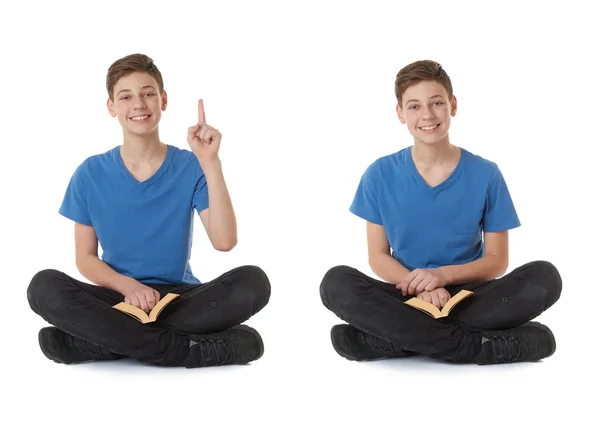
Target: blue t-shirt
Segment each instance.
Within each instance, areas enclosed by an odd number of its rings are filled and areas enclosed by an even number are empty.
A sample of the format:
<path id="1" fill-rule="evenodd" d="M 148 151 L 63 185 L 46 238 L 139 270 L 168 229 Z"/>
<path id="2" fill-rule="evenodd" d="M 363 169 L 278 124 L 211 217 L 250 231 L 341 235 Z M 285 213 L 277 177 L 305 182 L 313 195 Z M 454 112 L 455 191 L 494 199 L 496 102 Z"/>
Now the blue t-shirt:
<path id="1" fill-rule="evenodd" d="M 447 179 L 437 186 L 431 187 L 423 179 L 414 164 L 411 154 L 411 146 L 396 153 L 380 158 L 370 165 L 363 175 L 350 208 L 351 212 L 368 221 L 383 226 L 394 258 L 411 271 L 417 268 L 431 268 L 469 263 L 483 256 L 482 232 L 501 232 L 521 225 L 504 179 L 496 164 L 462 149 L 460 159 L 455 169 Z"/>
<path id="2" fill-rule="evenodd" d="M 101 259 L 116 271 L 146 284 L 196 284 L 200 282 L 193 274 L 189 263 L 191 251 L 194 218 L 193 207 L 198 213 L 208 207 L 208 192 L 205 177 L 197 159 L 192 152 L 168 145 L 166 157 L 157 172 L 143 182 L 137 181 L 127 169 L 120 155 L 120 145 L 105 153 L 89 157 L 75 170 L 58 213 L 78 223 L 93 226 L 103 251 Z"/>

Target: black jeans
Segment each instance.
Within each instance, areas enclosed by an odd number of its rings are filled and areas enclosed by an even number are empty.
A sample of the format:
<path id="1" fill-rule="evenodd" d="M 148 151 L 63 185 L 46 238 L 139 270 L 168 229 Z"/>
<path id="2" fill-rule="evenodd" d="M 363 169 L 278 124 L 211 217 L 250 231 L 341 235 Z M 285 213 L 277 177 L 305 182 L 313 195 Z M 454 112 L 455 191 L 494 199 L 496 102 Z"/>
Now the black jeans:
<path id="1" fill-rule="evenodd" d="M 454 285 L 445 287 L 453 295 L 462 289 L 473 290 L 474 295 L 456 306 L 446 318 L 435 319 L 403 303 L 411 296 L 405 296 L 392 284 L 376 280 L 349 266 L 337 266 L 327 272 L 320 286 L 321 297 L 325 306 L 339 317 L 360 330 L 397 344 L 404 348 L 433 358 L 460 363 L 473 363 L 481 348 L 481 331 L 502 330 L 517 326 L 536 317 L 557 301 L 562 290 L 562 280 L 557 270 L 550 262 L 536 261 L 524 265 L 498 279 L 465 285 Z"/>
<path id="2" fill-rule="evenodd" d="M 111 307 L 124 299 L 123 295 L 115 291 L 95 285 L 84 283 L 56 270 L 44 270 L 34 275 L 27 292 L 29 304 L 34 311 L 48 322 L 69 334 L 101 346 L 115 353 L 153 364 L 169 366 L 182 366 L 189 352 L 189 334 L 210 333 L 224 330 L 248 319 L 268 303 L 271 289 L 269 281 L 263 270 L 255 266 L 243 266 L 232 270 L 207 283 L 181 286 L 165 285 L 150 285 L 163 296 L 170 292 L 179 293 L 180 298 L 166 307 L 154 323 L 144 324 Z"/>

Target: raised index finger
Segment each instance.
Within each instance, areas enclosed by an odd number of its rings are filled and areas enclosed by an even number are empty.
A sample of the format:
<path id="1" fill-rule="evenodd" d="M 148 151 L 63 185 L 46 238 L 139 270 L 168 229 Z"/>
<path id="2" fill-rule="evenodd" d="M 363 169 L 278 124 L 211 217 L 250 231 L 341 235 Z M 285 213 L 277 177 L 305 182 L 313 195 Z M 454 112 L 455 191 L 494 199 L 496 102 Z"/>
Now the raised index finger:
<path id="1" fill-rule="evenodd" d="M 205 113 L 202 99 L 199 99 L 198 104 L 198 122 L 202 124 L 206 124 Z"/>

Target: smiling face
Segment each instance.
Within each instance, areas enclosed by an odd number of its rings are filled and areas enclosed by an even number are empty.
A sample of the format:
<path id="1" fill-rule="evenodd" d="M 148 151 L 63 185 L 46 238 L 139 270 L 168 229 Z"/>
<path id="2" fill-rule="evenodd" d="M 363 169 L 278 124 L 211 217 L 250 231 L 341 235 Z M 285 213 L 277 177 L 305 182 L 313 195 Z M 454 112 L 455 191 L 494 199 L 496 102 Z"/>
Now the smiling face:
<path id="1" fill-rule="evenodd" d="M 156 132 L 161 118 L 161 113 L 166 110 L 167 102 L 167 96 L 165 92 L 160 93 L 158 85 L 155 79 L 147 73 L 141 72 L 134 72 L 119 79 L 115 85 L 113 91 L 113 96 L 114 100 L 108 99 L 107 104 L 110 115 L 118 118 L 120 124 L 123 128 L 124 134 L 133 134 L 139 136 L 150 134 Z"/>
<path id="2" fill-rule="evenodd" d="M 449 141 L 448 133 L 450 128 L 451 119 L 456 113 L 456 97 L 448 98 L 448 94 L 442 85 L 435 81 L 422 81 L 407 88 L 402 97 L 402 104 L 397 104 L 397 113 L 400 120 L 403 124 L 407 124 L 409 131 L 413 136 L 416 142 L 420 142 L 431 145 Z"/>

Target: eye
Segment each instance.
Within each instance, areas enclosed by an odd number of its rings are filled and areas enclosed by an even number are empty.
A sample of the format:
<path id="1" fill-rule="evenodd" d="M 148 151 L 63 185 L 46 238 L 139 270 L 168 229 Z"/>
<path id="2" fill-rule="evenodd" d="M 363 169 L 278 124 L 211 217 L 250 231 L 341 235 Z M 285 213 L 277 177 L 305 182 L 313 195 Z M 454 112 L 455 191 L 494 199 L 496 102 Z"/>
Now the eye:
<path id="1" fill-rule="evenodd" d="M 121 100 L 125 100 L 129 99 L 129 96 L 124 96 L 119 99 Z"/>
<path id="2" fill-rule="evenodd" d="M 144 95 L 149 96 L 155 96 L 155 94 L 153 93 L 147 93 Z"/>
<path id="3" fill-rule="evenodd" d="M 432 104 L 435 106 L 438 106 L 443 104 L 443 102 L 441 101 L 436 101 Z"/>
<path id="4" fill-rule="evenodd" d="M 414 110 L 418 108 L 418 107 L 417 105 L 414 105 L 407 107 L 412 110 Z"/>

